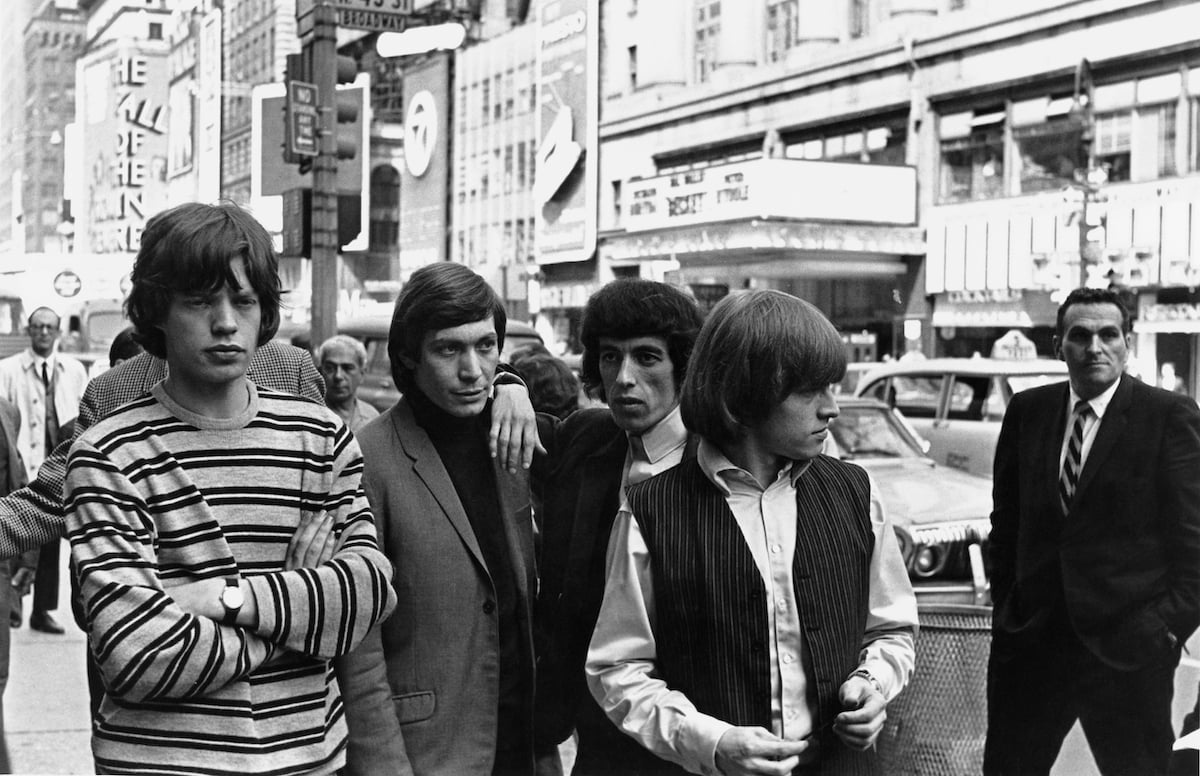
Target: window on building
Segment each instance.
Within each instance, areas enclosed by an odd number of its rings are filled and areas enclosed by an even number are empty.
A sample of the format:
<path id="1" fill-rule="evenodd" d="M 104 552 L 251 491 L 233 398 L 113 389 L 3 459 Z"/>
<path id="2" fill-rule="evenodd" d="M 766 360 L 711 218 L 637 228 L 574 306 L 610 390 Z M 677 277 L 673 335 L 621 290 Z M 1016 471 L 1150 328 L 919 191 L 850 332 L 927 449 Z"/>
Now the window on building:
<path id="1" fill-rule="evenodd" d="M 1004 112 L 1000 108 L 986 111 L 978 111 L 966 121 L 967 132 L 965 137 L 945 139 L 948 133 L 944 131 L 941 146 L 941 186 L 940 193 L 942 201 L 955 202 L 994 198 L 1004 196 Z"/>
<path id="2" fill-rule="evenodd" d="M 850 0 L 848 33 L 851 38 L 857 38 L 864 37 L 871 32 L 871 0 Z"/>
<path id="3" fill-rule="evenodd" d="M 490 79 L 485 79 L 481 84 L 481 123 L 486 125 L 490 120 L 491 112 L 491 92 Z"/>
<path id="4" fill-rule="evenodd" d="M 799 14 L 798 10 L 799 0 L 772 0 L 767 6 L 767 40 L 767 60 L 773 62 L 784 60 L 789 49 L 796 45 L 799 34 Z"/>
<path id="5" fill-rule="evenodd" d="M 706 82 L 715 66 L 717 57 L 721 7 L 720 0 L 697 0 L 696 10 L 695 57 L 696 81 Z"/>
<path id="6" fill-rule="evenodd" d="M 502 119 L 503 111 L 502 80 L 500 75 L 494 76 L 494 83 L 493 92 L 494 100 L 492 118 L 496 120 Z"/>
<path id="7" fill-rule="evenodd" d="M 526 220 L 522 218 L 518 218 L 515 222 L 515 233 L 514 237 L 515 245 L 515 258 L 518 263 L 523 263 L 529 261 L 530 259 L 526 242 Z"/>
<path id="8" fill-rule="evenodd" d="M 516 187 L 518 191 L 524 191 L 527 187 L 527 166 L 526 143 L 522 141 L 517 144 L 516 156 L 515 160 L 516 166 Z"/>
<path id="9" fill-rule="evenodd" d="M 148 26 L 148 38 L 151 40 L 163 40 L 163 24 L 156 22 L 150 22 Z"/>
<path id="10" fill-rule="evenodd" d="M 1096 117 L 1093 151 L 1096 164 L 1106 170 L 1108 182 L 1131 181 L 1131 169 L 1133 142 L 1133 110 L 1124 110 L 1102 115 Z"/>
<path id="11" fill-rule="evenodd" d="M 1079 123 L 1062 116 L 1034 126 L 1014 128 L 1013 135 L 1016 153 L 1013 163 L 1016 169 L 1020 193 L 1029 193 L 1058 190 L 1075 182 L 1077 169 L 1085 169 L 1086 162 L 1081 153 L 1081 127 Z"/>
<path id="12" fill-rule="evenodd" d="M 503 186 L 504 193 L 511 193 L 512 191 L 514 176 L 514 149 L 512 145 L 508 145 L 504 147 L 503 156 Z"/>
<path id="13" fill-rule="evenodd" d="M 638 85 L 638 47 L 635 45 L 627 47 L 627 53 L 629 80 L 629 87 L 631 91 L 636 90 Z"/>

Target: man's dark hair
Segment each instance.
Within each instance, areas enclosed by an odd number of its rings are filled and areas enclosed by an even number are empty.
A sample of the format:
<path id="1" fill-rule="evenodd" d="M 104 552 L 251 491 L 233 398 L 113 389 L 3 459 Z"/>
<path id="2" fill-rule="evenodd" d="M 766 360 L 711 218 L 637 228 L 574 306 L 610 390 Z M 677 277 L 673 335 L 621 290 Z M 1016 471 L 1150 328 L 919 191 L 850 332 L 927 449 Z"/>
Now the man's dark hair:
<path id="1" fill-rule="evenodd" d="M 114 337 L 109 350 L 109 366 L 114 367 L 120 362 L 134 357 L 143 352 L 143 348 L 134 338 L 134 330 L 132 326 L 127 326 Z"/>
<path id="2" fill-rule="evenodd" d="M 731 294 L 720 301 L 710 313 L 696 341 L 695 362 L 684 381 L 680 404 L 684 425 L 720 447 L 734 442 L 759 425 L 791 394 L 822 390 L 841 380 L 846 370 L 845 346 L 835 328 L 813 304 L 776 290 L 757 290 Z"/>
<path id="3" fill-rule="evenodd" d="M 497 346 L 502 351 L 507 317 L 503 303 L 489 284 L 479 275 L 463 265 L 452 262 L 440 262 L 423 267 L 414 272 L 397 297 L 389 331 L 388 352 L 393 378 L 401 392 L 412 390 L 412 370 L 405 366 L 401 355 L 415 363 L 420 361 L 422 343 L 427 333 L 493 318 L 498 337 Z"/>
<path id="4" fill-rule="evenodd" d="M 583 352 L 581 372 L 584 385 L 590 391 L 598 391 L 601 399 L 605 399 L 599 368 L 599 341 L 601 337 L 624 339 L 651 336 L 664 337 L 673 366 L 676 387 L 682 384 L 694 343 L 703 319 L 695 301 L 680 289 L 668 284 L 644 279 L 630 278 L 611 281 L 593 294 L 585 307 L 581 329 Z"/>
<path id="5" fill-rule="evenodd" d="M 513 355 L 510 365 L 518 371 L 528 387 L 531 403 L 536 411 L 550 414 L 562 419 L 578 409 L 580 384 L 578 379 L 565 362 L 550 353 L 543 347 L 524 349 Z"/>
<path id="6" fill-rule="evenodd" d="M 131 275 L 132 287 L 125 305 L 126 314 L 135 328 L 134 339 L 153 355 L 166 358 L 165 337 L 159 326 L 165 321 L 174 293 L 212 293 L 227 285 L 233 289 L 240 289 L 230 264 L 235 257 L 243 257 L 247 279 L 258 298 L 261 317 L 257 344 L 261 346 L 270 340 L 278 329 L 281 292 L 278 271 L 278 259 L 269 234 L 248 212 L 230 201 L 217 204 L 186 203 L 157 214 L 147 221 Z"/>
<path id="7" fill-rule="evenodd" d="M 1131 330 L 1131 318 L 1130 313 L 1119 293 L 1113 290 L 1104 288 L 1077 288 L 1070 292 L 1057 310 L 1056 327 L 1055 333 L 1061 339 L 1064 335 L 1063 327 L 1067 309 L 1072 305 L 1083 304 L 1111 304 L 1116 306 L 1121 313 L 1122 321 L 1122 334 L 1129 334 Z"/>

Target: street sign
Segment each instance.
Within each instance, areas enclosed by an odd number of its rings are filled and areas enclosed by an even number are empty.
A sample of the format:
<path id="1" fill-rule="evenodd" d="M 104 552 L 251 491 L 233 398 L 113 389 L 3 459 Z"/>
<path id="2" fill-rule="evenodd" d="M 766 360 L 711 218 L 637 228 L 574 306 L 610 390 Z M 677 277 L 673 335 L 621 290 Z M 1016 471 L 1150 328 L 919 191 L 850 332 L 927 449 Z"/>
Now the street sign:
<path id="1" fill-rule="evenodd" d="M 301 20 L 311 12 L 315 4 L 319 1 L 332 7 L 335 12 L 338 26 L 375 31 L 402 32 L 407 28 L 414 9 L 414 0 L 298 0 L 296 15 Z"/>
<path id="2" fill-rule="evenodd" d="M 291 153 L 304 156 L 315 156 L 318 152 L 318 90 L 315 84 L 298 81 L 288 81 L 288 110 L 289 130 L 288 139 Z"/>

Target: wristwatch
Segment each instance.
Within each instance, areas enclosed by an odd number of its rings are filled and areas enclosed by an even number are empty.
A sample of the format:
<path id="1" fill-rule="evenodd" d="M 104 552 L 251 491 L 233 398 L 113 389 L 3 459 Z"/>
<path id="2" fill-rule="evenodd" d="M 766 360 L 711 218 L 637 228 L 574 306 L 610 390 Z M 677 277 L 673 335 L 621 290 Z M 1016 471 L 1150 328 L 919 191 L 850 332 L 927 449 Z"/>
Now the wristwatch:
<path id="1" fill-rule="evenodd" d="M 884 694 L 882 686 L 878 679 L 870 673 L 870 671 L 864 668 L 858 668 L 849 675 L 851 677 L 859 677 L 868 681 L 881 696 L 884 696 Z"/>
<path id="2" fill-rule="evenodd" d="M 224 615 L 219 622 L 226 625 L 234 625 L 238 614 L 244 603 L 244 595 L 240 588 L 240 580 L 236 577 L 230 577 L 225 580 L 225 585 L 219 596 L 219 600 L 224 609 Z"/>

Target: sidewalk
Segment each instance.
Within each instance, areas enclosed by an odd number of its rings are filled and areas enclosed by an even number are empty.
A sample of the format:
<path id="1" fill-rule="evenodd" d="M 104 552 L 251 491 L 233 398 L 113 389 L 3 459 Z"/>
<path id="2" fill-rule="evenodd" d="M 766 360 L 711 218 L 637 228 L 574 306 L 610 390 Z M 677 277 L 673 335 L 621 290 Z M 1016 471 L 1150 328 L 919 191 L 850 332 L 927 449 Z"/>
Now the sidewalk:
<path id="1" fill-rule="evenodd" d="M 85 644 L 84 634 L 75 627 L 64 594 L 55 618 L 66 628 L 66 634 L 58 636 L 32 631 L 26 622 L 20 630 L 13 632 L 9 682 L 5 695 L 5 727 L 7 744 L 14 773 L 31 774 L 94 774 L 91 758 L 88 701 L 84 654 Z M 65 574 L 61 586 L 64 592 L 69 588 Z"/>
<path id="2" fill-rule="evenodd" d="M 26 622 L 21 629 L 13 633 L 9 684 L 4 698 L 6 738 L 14 774 L 93 774 L 91 754 L 83 634 L 74 626 L 68 601 L 69 589 L 64 545 L 60 606 L 55 616 L 67 631 L 60 637 L 32 631 Z M 1176 692 L 1172 716 L 1177 730 L 1182 718 L 1195 702 L 1200 673 L 1200 651 L 1199 631 L 1187 643 L 1188 650 L 1176 675 Z M 1080 728 L 1077 724 L 1069 734 L 1051 776 L 1096 776 L 1098 772 Z M 567 763 L 573 761 L 573 746 L 567 746 L 565 752 Z"/>

